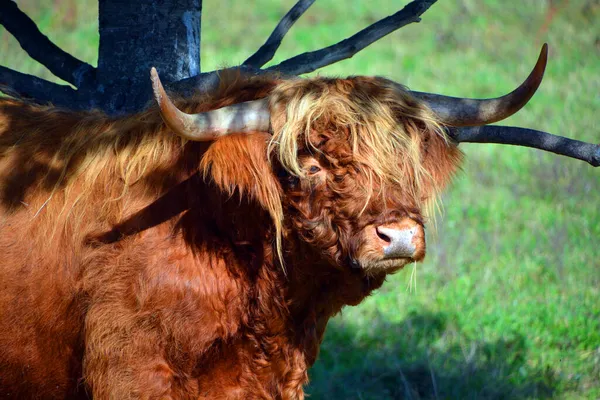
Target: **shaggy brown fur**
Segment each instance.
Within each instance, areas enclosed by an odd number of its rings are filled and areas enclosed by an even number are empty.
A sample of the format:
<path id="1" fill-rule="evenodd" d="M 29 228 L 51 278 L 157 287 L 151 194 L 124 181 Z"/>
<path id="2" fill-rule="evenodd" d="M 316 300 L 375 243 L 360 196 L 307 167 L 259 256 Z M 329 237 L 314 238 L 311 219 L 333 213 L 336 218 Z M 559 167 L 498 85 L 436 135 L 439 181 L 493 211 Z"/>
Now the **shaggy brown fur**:
<path id="1" fill-rule="evenodd" d="M 189 399 L 302 399 L 309 366 L 315 361 L 328 319 L 346 305 L 354 305 L 383 283 L 386 275 L 402 267 L 406 261 L 379 263 L 380 251 L 372 230 L 379 224 L 401 221 L 424 222 L 423 208 L 449 180 L 461 159 L 457 148 L 446 140 L 428 110 L 406 94 L 376 78 L 279 80 L 234 78 L 212 97 L 178 101 L 181 109 L 198 112 L 269 95 L 273 132 L 226 136 L 212 143 L 185 143 L 166 128 L 155 108 L 128 118 L 110 119 L 99 113 L 74 113 L 0 99 L 0 398 Z M 424 256 L 424 242 L 418 257 Z"/>

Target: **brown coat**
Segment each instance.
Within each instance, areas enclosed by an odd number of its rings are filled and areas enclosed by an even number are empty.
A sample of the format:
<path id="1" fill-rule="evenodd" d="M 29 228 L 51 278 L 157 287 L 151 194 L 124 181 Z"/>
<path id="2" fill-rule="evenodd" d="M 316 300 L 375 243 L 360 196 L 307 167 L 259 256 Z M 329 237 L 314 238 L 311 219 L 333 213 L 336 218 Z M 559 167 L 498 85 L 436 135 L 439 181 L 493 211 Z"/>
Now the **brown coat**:
<path id="1" fill-rule="evenodd" d="M 302 399 L 309 366 L 315 361 L 328 319 L 346 305 L 354 305 L 383 283 L 386 275 L 402 266 L 385 269 L 356 269 L 356 261 L 373 256 L 368 237 L 360 233 L 376 222 L 404 215 L 424 224 L 422 206 L 439 192 L 456 168 L 461 154 L 427 122 L 406 111 L 422 108 L 407 96 L 393 101 L 390 90 L 374 78 L 280 82 L 264 78 L 234 80 L 213 97 L 179 101 L 180 108 L 197 111 L 276 94 L 272 118 L 273 134 L 230 135 L 211 143 L 186 143 L 167 130 L 155 108 L 131 117 L 112 120 L 96 112 L 74 113 L 0 98 L 0 398 L 191 399 Z M 300 100 L 308 95 L 326 111 L 310 122 L 309 131 L 298 133 L 296 161 L 305 174 L 297 176 L 286 163 L 281 139 L 297 115 L 303 113 Z M 373 144 L 374 135 L 382 134 L 387 111 L 402 129 L 393 143 Z M 348 121 L 334 105 L 347 98 L 349 107 L 358 107 L 364 121 Z M 393 164 L 398 177 L 390 177 L 386 164 Z M 279 262 L 276 235 L 282 235 Z M 273 228 L 280 217 L 281 233 Z"/>

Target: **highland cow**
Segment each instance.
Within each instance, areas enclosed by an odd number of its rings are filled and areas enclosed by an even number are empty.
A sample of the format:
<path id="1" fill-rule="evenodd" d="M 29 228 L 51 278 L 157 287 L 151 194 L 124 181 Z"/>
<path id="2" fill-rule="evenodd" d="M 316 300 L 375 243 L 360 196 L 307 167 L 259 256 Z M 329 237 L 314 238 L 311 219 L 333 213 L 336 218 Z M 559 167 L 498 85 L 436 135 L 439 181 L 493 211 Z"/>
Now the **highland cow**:
<path id="1" fill-rule="evenodd" d="M 223 77 L 220 90 L 212 95 L 171 101 L 153 70 L 153 82 L 158 105 L 136 115 L 112 119 L 98 112 L 74 112 L 1 98 L 0 104 L 0 397 L 26 398 L 165 399 L 302 399 L 308 368 L 314 363 L 328 320 L 346 305 L 355 305 L 384 283 L 386 276 L 425 256 L 424 226 L 440 192 L 458 169 L 462 155 L 444 126 L 479 125 L 506 117 L 524 105 L 539 85 L 543 69 L 536 71 L 517 91 L 500 100 L 483 101 L 480 114 L 457 111 L 444 116 L 445 102 L 438 103 L 383 78 L 353 77 L 346 79 L 291 79 L 238 76 Z"/>

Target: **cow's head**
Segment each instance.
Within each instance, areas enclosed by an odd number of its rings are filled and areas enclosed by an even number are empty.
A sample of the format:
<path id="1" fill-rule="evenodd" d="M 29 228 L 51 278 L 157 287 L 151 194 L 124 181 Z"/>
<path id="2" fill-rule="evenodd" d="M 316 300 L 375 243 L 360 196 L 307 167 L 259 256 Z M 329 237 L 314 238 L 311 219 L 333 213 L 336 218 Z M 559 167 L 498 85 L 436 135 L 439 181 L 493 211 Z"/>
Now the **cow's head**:
<path id="1" fill-rule="evenodd" d="M 270 95 L 271 125 L 270 156 L 284 192 L 285 215 L 295 237 L 310 246 L 339 268 L 396 269 L 410 261 L 423 259 L 425 252 L 424 223 L 426 219 L 426 206 L 434 201 L 442 186 L 447 182 L 459 163 L 460 153 L 446 136 L 427 107 L 400 88 L 380 78 L 355 77 L 346 79 L 316 79 L 287 81 L 278 85 Z"/>
<path id="2" fill-rule="evenodd" d="M 461 154 L 452 138 L 447 135 L 445 127 L 482 125 L 505 118 L 523 106 L 539 86 L 545 65 L 544 50 L 533 73 L 516 91 L 500 99 L 482 100 L 474 107 L 472 101 L 412 92 L 384 78 L 354 77 L 343 79 L 318 78 L 282 80 L 264 98 L 198 114 L 187 114 L 176 108 L 165 93 L 156 72 L 152 72 L 155 93 L 164 121 L 174 132 L 192 141 L 214 141 L 203 160 L 204 170 L 219 186 L 232 193 L 235 188 L 253 197 L 270 213 L 276 227 L 278 242 L 282 238 L 303 251 L 317 255 L 339 269 L 362 269 L 368 272 L 395 271 L 410 262 L 421 260 L 425 254 L 425 224 L 440 192 L 450 179 L 460 163 Z"/>

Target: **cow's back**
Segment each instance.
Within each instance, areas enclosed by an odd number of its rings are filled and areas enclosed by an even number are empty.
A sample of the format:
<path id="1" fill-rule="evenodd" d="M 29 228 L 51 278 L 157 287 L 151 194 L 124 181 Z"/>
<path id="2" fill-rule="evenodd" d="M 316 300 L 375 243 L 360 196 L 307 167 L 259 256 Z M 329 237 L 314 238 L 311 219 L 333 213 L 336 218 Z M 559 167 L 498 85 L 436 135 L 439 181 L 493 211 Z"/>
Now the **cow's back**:
<path id="1" fill-rule="evenodd" d="M 153 144 L 147 139 L 144 143 L 145 126 L 134 121 L 110 121 L 100 114 L 71 112 L 25 104 L 14 100 L 0 99 L 0 397 L 38 397 L 35 393 L 42 393 L 45 399 L 55 392 L 59 398 L 82 389 L 83 327 L 89 300 L 84 287 L 85 266 L 94 250 L 85 241 L 90 232 L 105 230 L 124 216 L 146 204 L 163 189 L 131 185 L 129 181 L 140 180 L 145 169 L 142 151 Z"/>
<path id="2" fill-rule="evenodd" d="M 82 335 L 82 323 L 85 306 L 78 292 L 76 260 L 78 254 L 66 251 L 63 236 L 45 213 L 52 191 L 42 187 L 46 176 L 51 172 L 52 156 L 60 137 L 45 139 L 39 146 L 48 145 L 44 153 L 33 142 L 42 135 L 44 117 L 32 107 L 3 98 L 0 102 L 0 285 L 0 397 L 36 397 L 40 395 L 63 394 L 67 391 L 73 396 L 78 383 L 74 376 L 81 376 Z M 64 129 L 71 129 L 75 120 L 63 119 Z M 50 211 L 55 212 L 56 205 L 52 203 Z"/>

